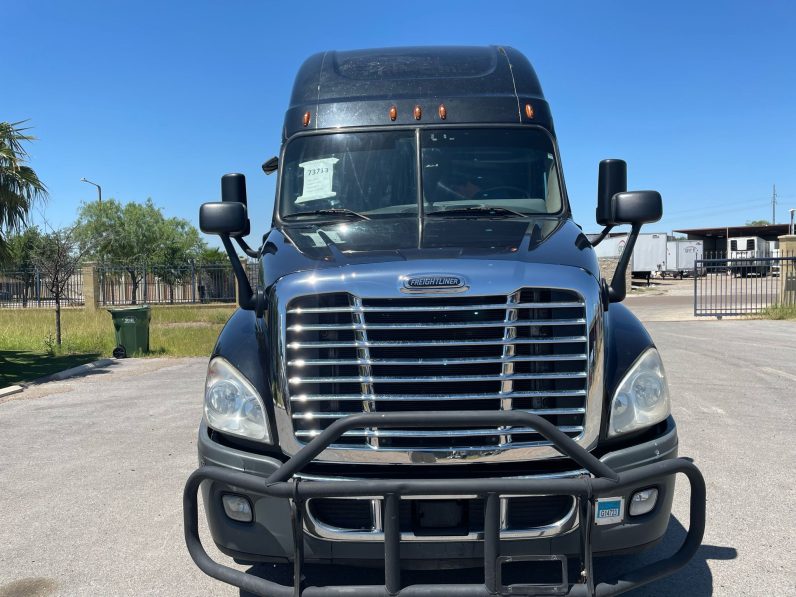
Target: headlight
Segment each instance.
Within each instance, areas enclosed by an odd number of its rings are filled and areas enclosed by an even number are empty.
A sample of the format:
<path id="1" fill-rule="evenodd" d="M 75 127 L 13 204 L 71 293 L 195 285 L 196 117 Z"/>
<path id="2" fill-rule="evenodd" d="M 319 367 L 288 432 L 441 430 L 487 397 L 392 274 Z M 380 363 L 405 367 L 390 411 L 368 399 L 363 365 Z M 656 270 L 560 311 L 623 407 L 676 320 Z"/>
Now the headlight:
<path id="1" fill-rule="evenodd" d="M 206 379 L 204 409 L 206 419 L 209 426 L 219 431 L 251 439 L 271 443 L 270 434 L 262 400 L 252 385 L 242 374 L 223 358 L 217 357 L 210 362 Z"/>
<path id="2" fill-rule="evenodd" d="M 670 413 L 670 400 L 668 386 L 662 362 L 657 349 L 650 348 L 640 356 L 620 383 L 613 397 L 609 422 L 609 436 L 615 436 L 647 427 L 666 419 Z"/>

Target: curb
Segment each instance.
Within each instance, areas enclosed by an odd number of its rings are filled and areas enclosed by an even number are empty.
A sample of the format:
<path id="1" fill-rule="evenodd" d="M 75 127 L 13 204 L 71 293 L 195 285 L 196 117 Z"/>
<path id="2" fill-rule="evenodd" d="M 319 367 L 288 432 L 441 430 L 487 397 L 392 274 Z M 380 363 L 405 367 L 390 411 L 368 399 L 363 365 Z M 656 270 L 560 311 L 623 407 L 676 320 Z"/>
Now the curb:
<path id="1" fill-rule="evenodd" d="M 55 381 L 60 381 L 83 374 L 87 373 L 91 370 L 106 367 L 116 362 L 116 359 L 106 358 L 81 365 L 43 377 L 39 378 L 27 383 L 28 386 L 35 385 Z"/>
<path id="2" fill-rule="evenodd" d="M 19 385 L 12 385 L 4 388 L 0 388 L 0 398 L 4 398 L 23 391 L 25 389 Z"/>

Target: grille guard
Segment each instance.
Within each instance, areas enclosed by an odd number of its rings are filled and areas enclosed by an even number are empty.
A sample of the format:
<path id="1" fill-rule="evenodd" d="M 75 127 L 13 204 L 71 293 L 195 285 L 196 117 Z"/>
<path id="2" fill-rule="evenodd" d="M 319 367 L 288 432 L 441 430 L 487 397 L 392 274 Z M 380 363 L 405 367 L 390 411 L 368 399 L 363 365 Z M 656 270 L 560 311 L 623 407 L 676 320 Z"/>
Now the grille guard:
<path id="1" fill-rule="evenodd" d="M 678 458 L 652 463 L 618 474 L 538 414 L 520 412 L 469 411 L 455 413 L 443 412 L 370 413 L 356 414 L 337 420 L 267 478 L 214 466 L 200 467 L 188 478 L 183 495 L 185 537 L 188 550 L 196 565 L 209 576 L 255 594 L 269 597 L 398 596 L 403 597 L 525 595 L 565 595 L 573 597 L 600 597 L 620 594 L 676 572 L 690 560 L 700 546 L 704 532 L 706 513 L 706 489 L 703 476 L 690 459 Z M 303 587 L 300 582 L 291 588 L 215 562 L 202 546 L 198 530 L 198 490 L 203 480 L 214 480 L 259 494 L 290 500 L 294 549 L 294 579 L 301 579 L 303 560 L 303 502 L 309 498 L 383 495 L 385 506 L 384 524 L 385 582 L 383 586 L 347 586 Z M 441 428 L 481 424 L 533 427 L 559 450 L 588 471 L 592 476 L 570 479 L 443 479 L 327 481 L 301 481 L 293 476 L 347 430 L 359 427 L 437 426 Z M 629 489 L 654 478 L 681 473 L 688 478 L 691 486 L 689 531 L 681 547 L 674 555 L 594 586 L 590 536 L 595 494 Z M 401 495 L 448 495 L 452 493 L 475 493 L 485 498 L 484 545 L 484 584 L 422 584 L 401 588 L 399 506 Z M 500 581 L 500 563 L 508 559 L 500 555 L 499 518 L 499 497 L 521 494 L 572 495 L 578 499 L 583 568 L 580 582 L 569 588 L 566 579 L 563 585 L 513 585 L 504 588 Z"/>

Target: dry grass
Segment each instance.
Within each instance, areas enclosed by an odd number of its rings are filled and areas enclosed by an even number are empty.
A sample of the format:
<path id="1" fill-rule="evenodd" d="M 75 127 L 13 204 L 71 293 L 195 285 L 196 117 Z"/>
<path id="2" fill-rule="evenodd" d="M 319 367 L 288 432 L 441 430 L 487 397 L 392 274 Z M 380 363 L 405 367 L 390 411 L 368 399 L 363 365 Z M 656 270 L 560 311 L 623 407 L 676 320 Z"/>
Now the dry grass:
<path id="1" fill-rule="evenodd" d="M 761 318 L 775 320 L 791 320 L 796 319 L 796 305 L 782 305 L 780 306 L 773 306 L 768 308 L 761 314 Z"/>

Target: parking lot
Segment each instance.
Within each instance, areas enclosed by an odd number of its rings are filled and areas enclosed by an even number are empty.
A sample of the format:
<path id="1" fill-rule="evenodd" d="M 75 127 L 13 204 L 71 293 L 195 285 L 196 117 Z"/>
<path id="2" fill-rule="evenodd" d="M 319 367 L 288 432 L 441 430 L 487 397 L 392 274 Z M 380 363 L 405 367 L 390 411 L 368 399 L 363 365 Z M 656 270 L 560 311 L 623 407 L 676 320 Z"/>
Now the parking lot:
<path id="1" fill-rule="evenodd" d="M 0 404 L 0 488 L 0 597 L 63 595 L 236 595 L 236 591 L 204 576 L 192 563 L 183 545 L 181 495 L 184 480 L 196 464 L 195 432 L 200 417 L 205 359 L 149 359 L 123 361 L 83 377 L 33 387 Z M 679 426 L 681 455 L 692 456 L 706 477 L 708 490 L 708 524 L 703 546 L 686 570 L 633 595 L 721 596 L 726 595 L 796 595 L 795 483 L 791 474 L 796 455 L 792 435 L 796 389 L 796 322 L 762 321 L 656 321 L 650 317 L 648 327 L 663 354 L 673 396 L 673 412 Z M 687 485 L 680 483 L 669 535 L 663 543 L 638 557 L 597 560 L 603 574 L 672 553 L 682 539 L 687 521 Z M 338 572 L 320 574 L 333 580 Z"/>

